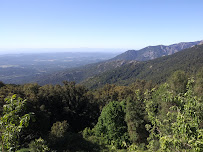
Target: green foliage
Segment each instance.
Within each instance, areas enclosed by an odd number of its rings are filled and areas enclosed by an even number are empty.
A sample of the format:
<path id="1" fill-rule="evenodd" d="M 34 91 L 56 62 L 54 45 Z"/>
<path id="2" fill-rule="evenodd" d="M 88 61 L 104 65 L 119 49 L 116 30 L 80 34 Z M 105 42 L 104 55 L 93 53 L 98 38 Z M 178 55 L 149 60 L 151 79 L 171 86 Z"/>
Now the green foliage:
<path id="1" fill-rule="evenodd" d="M 36 139 L 29 144 L 29 146 L 30 152 L 46 152 L 50 151 L 49 147 L 46 145 L 45 141 L 41 138 L 37 139 Z"/>
<path id="2" fill-rule="evenodd" d="M 169 79 L 169 83 L 173 91 L 178 94 L 179 93 L 184 93 L 186 91 L 186 87 L 188 79 L 184 71 L 176 71 L 176 73 L 175 71 Z"/>
<path id="3" fill-rule="evenodd" d="M 0 88 L 0 111 L 3 111 L 3 105 L 7 104 L 3 101 L 3 98 L 9 95 L 16 93 L 23 98 L 27 98 L 26 107 L 19 115 L 22 116 L 27 113 L 31 112 L 31 111 L 35 113 L 35 122 L 30 123 L 28 128 L 23 128 L 18 137 L 18 148 L 27 147 L 31 140 L 37 139 L 41 137 L 50 143 L 55 144 L 61 141 L 61 145 L 66 145 L 68 140 L 70 136 L 75 138 L 72 133 L 77 133 L 82 130 L 86 127 L 92 127 L 97 123 L 98 117 L 100 113 L 98 104 L 95 101 L 93 94 L 84 87 L 79 85 L 77 85 L 73 82 L 64 82 L 64 86 L 56 85 L 50 85 L 40 86 L 37 84 L 13 85 L 6 85 Z M 51 132 L 51 128 L 54 123 L 56 124 L 53 127 Z M 64 148 L 72 147 L 70 145 Z M 56 150 L 59 147 L 55 146 Z M 3 115 L 3 112 L 0 114 Z M 68 127 L 65 125 L 68 124 Z M 56 122 L 61 122 L 57 123 Z"/>
<path id="4" fill-rule="evenodd" d="M 2 145 L 3 143 L 4 148 L 10 151 L 14 151 L 19 148 L 19 140 L 18 142 L 20 132 L 26 127 L 28 127 L 31 117 L 33 114 L 34 113 L 24 114 L 24 113 L 26 106 L 26 100 L 22 100 L 21 98 L 17 98 L 16 95 L 14 95 L 10 98 L 6 98 L 5 101 L 6 103 L 3 108 L 4 108 L 3 113 L 4 115 L 1 117 L 0 126 Z"/>
<path id="5" fill-rule="evenodd" d="M 83 137 L 86 138 L 90 136 L 93 136 L 94 135 L 94 131 L 88 127 L 84 129 L 82 133 Z"/>
<path id="6" fill-rule="evenodd" d="M 33 84 L 25 84 L 22 86 L 21 87 L 22 91 L 24 95 L 23 95 L 25 98 L 35 102 L 37 102 L 37 98 L 38 99 L 37 95 L 39 91 L 40 86 L 36 83 L 31 83 Z"/>
<path id="7" fill-rule="evenodd" d="M 129 98 L 127 101 L 126 114 L 126 120 L 128 128 L 128 132 L 131 140 L 133 143 L 139 143 L 137 144 L 143 143 L 147 143 L 146 138 L 147 140 L 148 134 L 148 133 L 146 129 L 145 130 L 145 126 L 147 122 L 147 116 L 145 111 L 145 107 L 144 100 L 141 96 L 141 92 L 138 90 L 134 92 L 136 94 L 133 99 Z"/>
<path id="8" fill-rule="evenodd" d="M 129 139 L 128 140 L 127 126 L 125 120 L 125 115 L 124 108 L 125 108 L 121 103 L 114 101 L 112 102 L 111 102 L 103 108 L 102 112 L 96 125 L 94 129 L 95 135 L 99 137 L 104 137 L 104 140 L 105 138 L 107 144 L 113 145 L 117 148 L 124 147 L 126 142 L 127 144 Z"/>
<path id="9" fill-rule="evenodd" d="M 198 72 L 196 76 L 196 81 L 195 85 L 194 90 L 196 94 L 197 95 L 203 97 L 203 68 L 201 68 Z"/>
<path id="10" fill-rule="evenodd" d="M 146 109 L 148 113 L 148 117 L 152 125 L 146 125 L 146 126 L 150 132 L 149 143 L 148 148 L 152 151 L 156 151 L 160 147 L 161 151 L 203 151 L 203 131 L 199 126 L 202 120 L 201 115 L 202 117 L 202 105 L 199 100 L 195 95 L 194 97 L 194 92 L 192 88 L 194 81 L 189 79 L 187 86 L 187 92 L 183 94 L 174 95 L 168 90 L 163 96 L 155 91 L 150 96 L 146 101 Z M 153 100 L 149 100 L 152 99 L 154 95 L 162 96 L 162 102 L 166 102 L 175 103 L 168 110 L 167 114 L 162 119 L 158 116 L 156 111 L 153 107 Z"/>
<path id="11" fill-rule="evenodd" d="M 0 82 L 0 88 L 4 86 L 6 85 L 1 81 Z"/>
<path id="12" fill-rule="evenodd" d="M 46 85 L 42 87 L 39 88 L 39 91 L 38 96 L 40 104 L 41 104 L 40 109 L 49 114 L 50 122 L 50 127 L 57 121 L 63 121 L 65 117 L 67 121 L 67 122 L 73 130 L 73 131 L 77 132 L 82 130 L 86 127 L 90 126 L 95 123 L 98 117 L 98 112 L 99 110 L 96 104 L 91 101 L 92 100 L 91 96 L 87 94 L 88 90 L 84 87 L 79 85 L 77 85 L 73 82 L 69 82 L 65 81 L 63 86 L 58 85 L 52 86 L 54 85 Z"/>
<path id="13" fill-rule="evenodd" d="M 70 136 L 67 134 L 71 134 L 68 132 L 68 128 L 69 126 L 67 122 L 68 121 L 64 121 L 60 122 L 58 121 L 52 125 L 50 135 L 49 133 L 49 138 L 50 148 L 55 149 L 64 149 L 61 147 L 65 147 L 65 144 L 67 147 L 67 143 L 68 141 L 66 140 L 72 140 L 67 138 Z"/>
<path id="14" fill-rule="evenodd" d="M 168 84 L 164 84 L 154 87 L 153 83 L 142 80 L 137 80 L 129 86 L 106 85 L 102 88 L 95 90 L 88 90 L 84 87 L 73 82 L 64 82 L 64 86 L 58 85 L 50 85 L 40 86 L 37 84 L 13 85 L 5 85 L 0 88 L 1 120 L 1 145 L 4 145 L 3 150 L 17 151 L 43 151 L 43 149 L 50 151 L 107 151 L 145 151 L 147 146 L 147 151 L 203 151 L 203 134 L 202 89 L 202 71 L 197 72 L 195 83 L 191 80 L 186 79 L 187 74 L 181 71 L 172 74 Z M 34 111 L 36 120 L 35 122 L 29 123 L 32 115 Z M 15 94 L 19 94 L 9 98 L 4 101 L 4 97 Z M 27 97 L 27 101 L 21 99 Z M 16 98 L 18 96 L 23 98 Z"/>
<path id="15" fill-rule="evenodd" d="M 146 89 L 150 89 L 154 87 L 155 86 L 151 83 L 153 82 L 148 82 L 144 80 L 139 80 L 139 79 L 137 80 L 129 86 L 120 86 L 112 84 L 107 84 L 103 87 L 96 90 L 92 91 L 94 98 L 99 105 L 100 110 L 107 104 L 112 101 L 118 101 L 120 102 L 127 99 L 128 97 L 132 98 L 136 97 L 136 93 L 135 90 L 140 90 L 140 94 L 142 99 L 144 94 L 144 93 Z"/>
<path id="16" fill-rule="evenodd" d="M 51 126 L 51 130 L 50 134 L 55 137 L 63 137 L 67 130 L 69 125 L 68 125 L 67 121 L 62 121 L 64 122 L 58 122 L 54 123 L 52 127 Z"/>
<path id="17" fill-rule="evenodd" d="M 30 152 L 30 149 L 28 148 L 23 148 L 17 151 L 18 152 Z"/>
<path id="18" fill-rule="evenodd" d="M 123 86 L 119 86 L 106 84 L 105 86 L 99 89 L 94 91 L 93 94 L 95 99 L 99 105 L 101 111 L 103 107 L 107 104 L 112 101 L 121 101 L 126 99 L 129 95 L 133 93 L 133 92 L 130 87 Z"/>

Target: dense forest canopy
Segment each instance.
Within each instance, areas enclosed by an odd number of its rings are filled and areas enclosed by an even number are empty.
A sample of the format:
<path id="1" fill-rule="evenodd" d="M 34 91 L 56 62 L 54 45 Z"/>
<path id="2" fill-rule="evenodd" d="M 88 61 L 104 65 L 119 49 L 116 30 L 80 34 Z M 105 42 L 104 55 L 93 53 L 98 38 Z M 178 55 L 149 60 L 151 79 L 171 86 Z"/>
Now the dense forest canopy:
<path id="1" fill-rule="evenodd" d="M 203 125 L 202 101 L 203 97 L 203 70 L 201 70 L 191 78 L 183 71 L 177 71 L 168 79 L 166 83 L 159 85 L 143 80 L 138 80 L 127 86 L 110 85 L 108 84 L 101 88 L 94 90 L 89 90 L 82 85 L 78 85 L 73 82 L 64 81 L 63 85 L 47 85 L 41 86 L 37 84 L 14 85 L 1 83 L 0 93 L 1 113 L 1 127 L 0 131 L 1 135 L 1 147 L 2 151 L 80 151 L 203 151 L 203 133 L 202 129 Z"/>

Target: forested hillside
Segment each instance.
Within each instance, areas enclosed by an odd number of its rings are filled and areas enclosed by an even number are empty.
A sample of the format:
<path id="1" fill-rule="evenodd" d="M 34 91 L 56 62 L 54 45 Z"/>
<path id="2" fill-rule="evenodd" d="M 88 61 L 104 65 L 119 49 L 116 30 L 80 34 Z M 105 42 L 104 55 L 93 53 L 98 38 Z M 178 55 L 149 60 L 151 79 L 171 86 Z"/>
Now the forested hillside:
<path id="1" fill-rule="evenodd" d="M 132 63 L 132 61 L 124 61 L 118 60 L 120 61 L 107 61 L 91 64 L 76 68 L 72 69 L 69 69 L 54 73 L 40 76 L 33 79 L 33 82 L 36 82 L 42 85 L 47 84 L 62 84 L 62 81 L 66 80 L 67 81 L 73 81 L 77 83 L 78 83 L 86 79 L 102 73 L 108 71 L 110 71 L 114 69 L 122 66 L 126 64 Z M 133 61 L 134 64 L 138 63 L 135 61 Z"/>
<path id="2" fill-rule="evenodd" d="M 60 152 L 65 151 L 71 152 L 94 151 L 123 151 L 183 151 L 203 151 L 203 129 L 203 115 L 202 111 L 203 105 L 203 69 L 189 79 L 184 71 L 176 71 L 165 84 L 159 85 L 154 85 L 153 83 L 142 80 L 138 80 L 128 86 L 105 85 L 104 87 L 94 90 L 89 90 L 83 86 L 70 82 L 65 81 L 63 86 L 59 85 L 47 85 L 41 86 L 37 84 L 13 85 L 7 85 L 0 82 L 0 112 L 1 116 L 0 131 L 1 151 L 36 152 L 36 151 L 45 152 L 56 151 Z"/>
<path id="3" fill-rule="evenodd" d="M 83 84 L 87 86 L 87 87 L 94 88 L 105 85 L 107 83 L 112 84 L 127 85 L 132 83 L 137 79 L 151 80 L 155 83 L 160 83 L 165 82 L 172 73 L 178 70 L 182 70 L 184 71 L 189 75 L 196 74 L 194 73 L 198 72 L 201 67 L 203 67 L 203 45 L 198 45 L 180 52 L 176 53 L 172 55 L 163 57 L 149 61 L 144 62 L 127 64 L 121 67 L 114 70 L 108 71 L 100 75 L 90 78 L 82 83 Z"/>

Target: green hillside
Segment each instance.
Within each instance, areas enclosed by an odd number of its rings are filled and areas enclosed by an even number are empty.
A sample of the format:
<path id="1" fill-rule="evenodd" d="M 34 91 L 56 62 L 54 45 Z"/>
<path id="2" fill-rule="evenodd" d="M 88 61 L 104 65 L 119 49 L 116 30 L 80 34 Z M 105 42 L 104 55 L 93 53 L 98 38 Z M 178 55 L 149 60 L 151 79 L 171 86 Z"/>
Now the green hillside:
<path id="1" fill-rule="evenodd" d="M 77 83 L 78 83 L 86 79 L 102 73 L 108 71 L 109 71 L 122 66 L 126 64 L 129 64 L 130 61 L 120 61 L 121 60 L 117 61 L 102 62 L 91 64 L 76 68 L 64 70 L 59 72 L 54 73 L 40 76 L 35 78 L 33 81 L 39 83 L 40 85 L 51 84 L 62 84 L 63 81 L 74 81 Z M 133 62 L 137 63 L 136 61 Z"/>
<path id="2" fill-rule="evenodd" d="M 152 80 L 153 82 L 158 83 L 165 82 L 170 75 L 174 72 L 178 70 L 182 70 L 189 74 L 195 74 L 202 66 L 203 68 L 203 45 L 198 45 L 180 52 L 176 53 L 172 55 L 163 57 L 149 61 L 143 62 L 136 64 L 133 63 L 125 65 L 112 71 L 109 71 L 102 74 L 94 77 L 82 82 L 82 84 L 83 84 L 91 88 L 94 88 L 102 86 L 106 84 L 107 83 L 112 84 L 127 85 L 132 83 L 138 79 Z"/>

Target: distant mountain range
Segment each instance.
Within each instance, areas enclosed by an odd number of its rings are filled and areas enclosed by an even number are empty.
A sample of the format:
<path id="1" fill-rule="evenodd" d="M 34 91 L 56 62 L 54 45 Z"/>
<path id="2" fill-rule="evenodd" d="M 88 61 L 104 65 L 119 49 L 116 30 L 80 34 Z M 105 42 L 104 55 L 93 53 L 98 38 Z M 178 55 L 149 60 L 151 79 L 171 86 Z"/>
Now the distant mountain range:
<path id="1" fill-rule="evenodd" d="M 195 42 L 182 42 L 177 44 L 173 44 L 168 46 L 163 45 L 153 46 L 149 46 L 144 48 L 140 50 L 130 50 L 123 53 L 111 59 L 112 60 L 129 60 L 144 61 L 151 60 L 160 57 L 164 56 L 171 55 L 180 51 L 184 49 L 189 48 L 195 45 L 197 45 L 203 43 L 203 41 L 197 41 Z"/>
<path id="2" fill-rule="evenodd" d="M 189 75 L 195 75 L 202 67 L 203 69 L 203 45 L 196 45 L 196 46 L 189 48 L 169 56 L 161 57 L 153 60 L 137 63 L 130 63 L 123 66 L 110 71 L 105 72 L 102 74 L 93 77 L 86 80 L 81 83 L 85 85 L 90 88 L 95 88 L 100 87 L 106 84 L 111 84 L 128 85 L 136 81 L 136 79 L 152 80 L 152 82 L 157 83 L 165 82 L 170 76 L 173 73 L 178 70 L 180 70 L 184 71 Z"/>
<path id="3" fill-rule="evenodd" d="M 193 47 L 196 45 L 203 43 L 203 41 L 197 41 L 195 42 L 184 42 L 167 46 L 162 45 L 154 46 L 149 46 L 138 51 L 132 50 L 127 51 L 109 60 L 98 63 L 91 64 L 84 66 L 72 69 L 69 69 L 58 72 L 52 73 L 54 74 L 45 75 L 37 77 L 34 81 L 42 85 L 47 84 L 62 84 L 62 81 L 66 80 L 69 81 L 75 81 L 76 83 L 80 83 L 84 81 L 84 84 L 89 84 L 91 80 L 92 81 L 98 82 L 98 86 L 101 83 L 97 81 L 92 77 L 99 75 L 101 75 L 101 77 L 105 77 L 105 74 L 103 76 L 102 73 L 112 73 L 116 69 L 120 70 L 120 73 L 122 73 L 122 70 L 126 72 L 125 68 L 130 68 L 129 65 L 133 66 L 137 65 L 140 61 L 145 61 L 150 60 L 161 57 L 171 55 L 180 51 L 187 48 Z M 140 63 L 139 66 L 140 70 L 142 69 L 140 65 L 144 64 L 146 63 Z M 119 78 L 120 74 L 116 74 L 118 75 L 117 76 L 115 76 Z M 141 76 L 138 78 L 142 78 Z M 158 63 L 161 64 L 163 63 Z"/>

